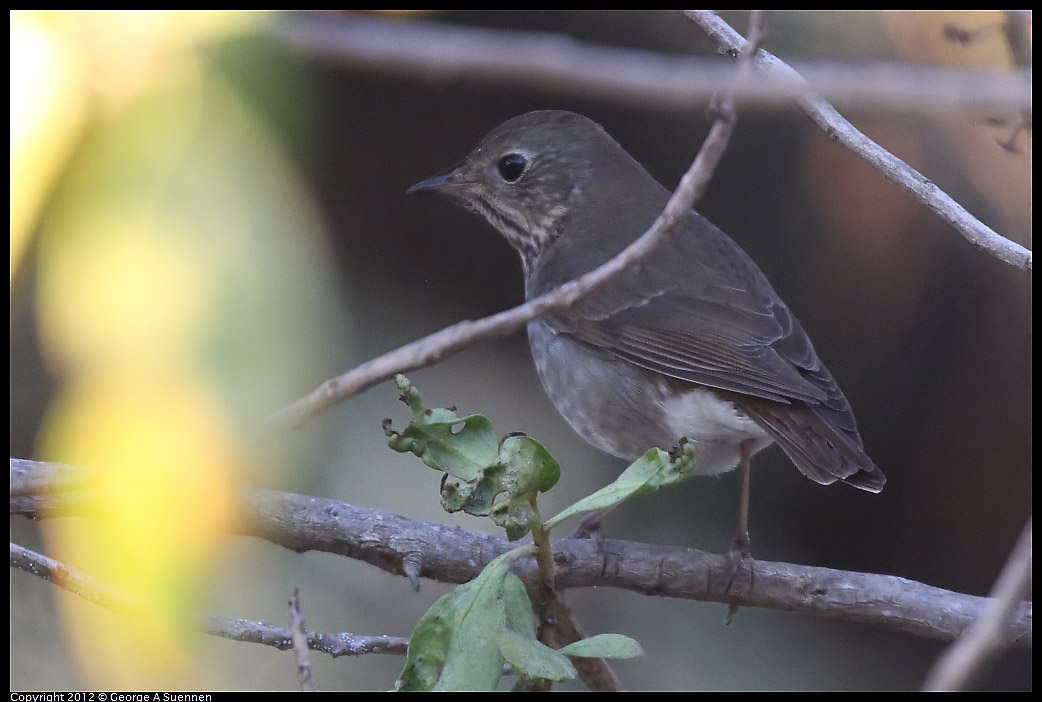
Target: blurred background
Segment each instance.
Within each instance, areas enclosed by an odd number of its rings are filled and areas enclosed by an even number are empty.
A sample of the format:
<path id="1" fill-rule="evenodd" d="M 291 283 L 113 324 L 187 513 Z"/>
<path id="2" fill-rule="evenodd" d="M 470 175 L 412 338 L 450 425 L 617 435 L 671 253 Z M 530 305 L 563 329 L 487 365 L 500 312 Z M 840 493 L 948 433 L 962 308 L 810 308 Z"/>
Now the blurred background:
<path id="1" fill-rule="evenodd" d="M 386 448 L 381 419 L 407 420 L 392 383 L 384 383 L 284 435 L 264 436 L 263 418 L 337 373 L 453 322 L 485 316 L 523 301 L 520 263 L 505 241 L 476 218 L 434 199 L 406 197 L 406 187 L 454 164 L 496 123 L 534 109 L 571 109 L 595 119 L 670 189 L 686 169 L 710 126 L 705 112 L 589 96 L 577 98 L 520 81 L 448 79 L 394 68 L 393 56 L 340 60 L 319 38 L 412 25 L 551 32 L 594 44 L 713 56 L 717 49 L 698 26 L 677 12 L 464 12 L 392 14 L 106 13 L 22 12 L 12 13 L 11 392 L 10 455 L 105 467 L 110 488 L 96 519 L 11 520 L 12 541 L 47 553 L 156 602 L 154 628 L 130 632 L 123 620 L 19 570 L 11 573 L 11 688 L 20 689 L 134 688 L 297 689 L 292 653 L 190 633 L 183 623 L 206 613 L 287 623 L 286 598 L 298 586 L 309 629 L 404 636 L 447 586 L 426 581 L 416 594 L 405 579 L 329 553 L 296 554 L 256 539 L 222 536 L 228 492 L 240 482 L 352 502 L 421 519 L 488 530 L 484 521 L 440 511 L 437 473 Z M 748 251 L 799 317 L 857 413 L 867 450 L 889 478 L 881 495 L 806 481 L 776 447 L 757 457 L 752 486 L 751 527 L 754 557 L 899 576 L 966 593 L 987 593 L 1031 511 L 1031 276 L 973 249 L 945 223 L 832 140 L 796 108 L 742 110 L 732 143 L 699 209 Z M 724 627 L 725 606 L 598 589 L 567 593 L 588 632 L 621 632 L 640 640 L 648 655 L 616 666 L 633 689 L 916 689 L 944 645 L 915 637 L 776 611 L 744 609 Z M 1031 134 L 1014 114 L 900 114 L 877 105 L 842 109 L 858 128 L 926 175 L 996 231 L 1030 247 Z M 487 414 L 500 434 L 520 430 L 540 440 L 562 464 L 562 481 L 544 500 L 549 515 L 612 480 L 624 466 L 574 436 L 542 393 L 523 334 L 472 348 L 411 376 L 429 404 Z M 764 46 L 787 60 L 903 61 L 971 68 L 1010 66 L 1002 13 L 778 12 Z M 723 551 L 736 521 L 737 475 L 701 479 L 624 505 L 604 525 L 606 536 Z M 314 675 L 324 689 L 389 689 L 405 659 L 388 655 L 336 660 L 313 652 Z M 1007 652 L 980 685 L 995 689 L 1031 689 L 1030 652 Z M 742 32 L 745 14 L 723 13 Z"/>

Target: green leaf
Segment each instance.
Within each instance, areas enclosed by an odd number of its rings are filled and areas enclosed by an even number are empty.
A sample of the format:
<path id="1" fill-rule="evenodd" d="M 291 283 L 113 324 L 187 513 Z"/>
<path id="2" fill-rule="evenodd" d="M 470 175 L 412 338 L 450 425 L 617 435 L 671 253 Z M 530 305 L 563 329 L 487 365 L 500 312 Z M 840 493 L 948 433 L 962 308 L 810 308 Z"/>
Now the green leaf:
<path id="1" fill-rule="evenodd" d="M 499 461 L 504 470 L 497 478 L 498 493 L 493 496 L 493 505 L 489 514 L 495 523 L 505 529 L 509 540 L 516 541 L 528 533 L 531 524 L 540 517 L 534 506 L 536 495 L 553 487 L 560 477 L 560 466 L 541 444 L 527 436 L 517 435 L 504 439 L 499 452 Z"/>
<path id="2" fill-rule="evenodd" d="M 644 655 L 642 648 L 638 642 L 631 638 L 620 634 L 602 634 L 586 638 L 563 647 L 559 652 L 564 655 L 587 658 L 626 659 Z"/>
<path id="3" fill-rule="evenodd" d="M 508 629 L 502 629 L 496 637 L 496 644 L 504 659 L 509 662 L 519 676 L 527 678 L 542 678 L 556 681 L 575 678 L 577 673 L 571 662 L 559 652 L 546 646 L 534 638 L 523 636 Z"/>
<path id="4" fill-rule="evenodd" d="M 528 493 L 545 492 L 554 486 L 560 478 L 560 467 L 558 463 L 540 443 L 525 435 L 514 435 L 505 439 L 500 447 L 499 454 L 500 462 L 507 466 L 508 470 L 514 477 L 516 491 L 520 493 Z"/>
<path id="5" fill-rule="evenodd" d="M 577 514 L 611 507 L 627 499 L 652 492 L 660 488 L 681 482 L 693 474 L 694 462 L 694 445 L 682 438 L 679 446 L 672 452 L 668 453 L 658 448 L 651 449 L 633 463 L 612 483 L 574 504 L 546 522 L 544 527 L 548 530 L 568 518 Z"/>
<path id="6" fill-rule="evenodd" d="M 504 626 L 515 633 L 535 639 L 537 635 L 536 622 L 529 597 L 523 583 L 512 571 L 504 579 L 502 592 L 504 604 Z"/>
<path id="7" fill-rule="evenodd" d="M 388 419 L 383 426 L 389 446 L 396 451 L 416 453 L 428 466 L 446 473 L 454 479 L 444 481 L 441 490 L 443 508 L 450 512 L 463 511 L 478 516 L 489 516 L 506 531 L 509 539 L 515 541 L 524 536 L 539 516 L 534 506 L 536 495 L 551 488 L 560 477 L 560 466 L 544 447 L 529 437 L 522 435 L 509 436 L 498 446 L 490 421 L 480 414 L 461 418 L 451 409 L 428 409 L 414 386 L 401 374 L 395 381 L 414 416 L 412 422 L 400 433 L 392 429 Z"/>
<path id="8" fill-rule="evenodd" d="M 395 379 L 398 387 L 402 392 L 401 398 L 410 408 L 413 418 L 409 425 L 400 433 L 392 429 L 389 421 L 384 422 L 384 430 L 388 438 L 389 447 L 400 452 L 411 452 L 420 457 L 426 465 L 465 481 L 472 481 L 480 478 L 483 470 L 497 461 L 498 451 L 497 440 L 490 421 L 482 415 L 457 416 L 455 411 L 443 408 L 427 409 L 418 391 L 405 376 L 399 374 Z"/>
<path id="9" fill-rule="evenodd" d="M 394 688 L 403 691 L 449 690 L 454 691 L 476 690 L 495 691 L 502 674 L 503 658 L 496 643 L 496 637 L 503 628 L 506 615 L 503 593 L 505 580 L 509 574 L 510 561 L 502 556 L 493 561 L 473 580 L 457 587 L 454 591 L 439 598 L 418 623 L 411 638 L 405 666 Z"/>

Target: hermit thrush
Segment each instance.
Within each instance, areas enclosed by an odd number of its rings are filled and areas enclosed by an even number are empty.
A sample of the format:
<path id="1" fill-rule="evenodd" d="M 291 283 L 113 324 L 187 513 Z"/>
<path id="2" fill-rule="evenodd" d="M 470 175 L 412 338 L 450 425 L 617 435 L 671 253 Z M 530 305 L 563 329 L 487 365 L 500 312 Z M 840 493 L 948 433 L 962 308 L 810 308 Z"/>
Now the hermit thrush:
<path id="1" fill-rule="evenodd" d="M 695 444 L 695 473 L 718 474 L 743 465 L 743 488 L 739 526 L 732 552 L 748 556 L 747 508 L 749 458 L 776 441 L 803 474 L 822 485 L 840 481 L 877 493 L 886 479 L 864 451 L 851 408 L 838 385 L 817 356 L 807 334 L 750 257 L 722 231 L 693 210 L 676 232 L 642 261 L 572 307 L 550 313 L 527 326 L 537 372 L 554 406 L 581 437 L 610 454 L 631 460 L 653 447 L 670 448 L 683 436 Z M 556 288 L 607 261 L 649 228 L 671 195 L 596 122 L 562 110 L 523 114 L 494 128 L 456 169 L 415 184 L 408 192 L 437 193 L 483 216 L 521 255 L 528 299 Z"/>

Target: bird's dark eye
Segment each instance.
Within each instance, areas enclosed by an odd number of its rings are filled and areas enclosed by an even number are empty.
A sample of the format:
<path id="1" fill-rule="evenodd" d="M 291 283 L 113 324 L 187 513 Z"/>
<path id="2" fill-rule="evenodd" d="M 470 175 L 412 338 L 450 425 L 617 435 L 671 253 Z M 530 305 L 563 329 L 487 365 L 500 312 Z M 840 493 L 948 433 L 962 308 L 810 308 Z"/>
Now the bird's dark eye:
<path id="1" fill-rule="evenodd" d="M 499 173 L 503 180 L 509 183 L 514 183 L 518 181 L 523 174 L 528 164 L 527 160 L 522 154 L 516 153 L 508 153 L 499 160 L 497 167 Z"/>

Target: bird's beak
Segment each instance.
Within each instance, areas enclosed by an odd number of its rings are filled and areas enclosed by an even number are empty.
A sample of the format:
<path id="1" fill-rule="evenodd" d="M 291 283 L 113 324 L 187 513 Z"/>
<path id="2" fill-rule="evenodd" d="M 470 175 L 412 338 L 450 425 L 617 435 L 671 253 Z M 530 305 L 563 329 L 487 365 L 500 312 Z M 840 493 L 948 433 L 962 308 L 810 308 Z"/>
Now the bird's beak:
<path id="1" fill-rule="evenodd" d="M 406 192 L 410 194 L 420 193 L 424 194 L 429 193 L 452 197 L 460 192 L 461 187 L 469 184 L 463 177 L 460 167 L 445 173 L 428 178 L 411 186 Z"/>

